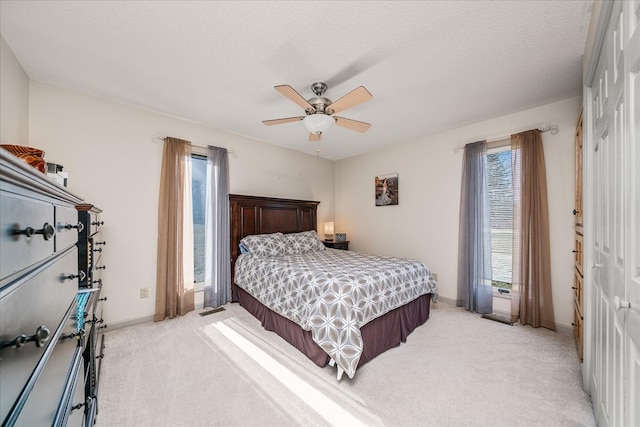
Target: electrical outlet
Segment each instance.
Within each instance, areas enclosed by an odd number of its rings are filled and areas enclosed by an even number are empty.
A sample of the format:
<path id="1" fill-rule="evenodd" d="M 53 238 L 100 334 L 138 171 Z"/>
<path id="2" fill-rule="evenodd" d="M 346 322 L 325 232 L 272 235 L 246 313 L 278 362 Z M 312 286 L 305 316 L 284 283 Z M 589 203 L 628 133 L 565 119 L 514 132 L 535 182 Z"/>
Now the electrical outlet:
<path id="1" fill-rule="evenodd" d="M 438 277 L 437 273 L 432 273 L 432 276 L 436 282 L 438 281 Z"/>
<path id="2" fill-rule="evenodd" d="M 140 297 L 141 299 L 150 297 L 149 296 L 149 288 L 147 287 L 143 287 L 145 288 L 140 288 Z"/>

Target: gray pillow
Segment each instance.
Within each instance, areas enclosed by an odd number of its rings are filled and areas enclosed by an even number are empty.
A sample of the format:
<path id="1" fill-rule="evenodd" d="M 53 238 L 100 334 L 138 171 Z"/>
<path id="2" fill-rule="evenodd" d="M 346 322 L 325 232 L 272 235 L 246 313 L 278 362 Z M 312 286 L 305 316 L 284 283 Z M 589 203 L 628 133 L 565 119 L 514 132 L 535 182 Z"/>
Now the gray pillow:
<path id="1" fill-rule="evenodd" d="M 245 247 L 249 254 L 260 256 L 280 256 L 288 253 L 287 244 L 282 233 L 274 233 L 268 234 L 252 235 L 244 237 L 240 242 L 241 247 Z"/>
<path id="2" fill-rule="evenodd" d="M 321 251 L 326 249 L 325 247 L 319 238 L 315 230 L 311 230 L 303 232 L 286 234 L 284 236 L 287 246 L 288 254 L 298 254 Z"/>

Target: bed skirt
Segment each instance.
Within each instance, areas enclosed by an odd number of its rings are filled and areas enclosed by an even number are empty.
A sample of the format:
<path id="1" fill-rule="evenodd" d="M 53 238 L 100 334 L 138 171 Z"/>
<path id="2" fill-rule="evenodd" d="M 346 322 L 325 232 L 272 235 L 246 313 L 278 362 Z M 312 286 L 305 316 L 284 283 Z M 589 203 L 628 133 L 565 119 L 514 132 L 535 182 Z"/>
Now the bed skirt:
<path id="1" fill-rule="evenodd" d="M 405 342 L 409 334 L 429 318 L 431 295 L 425 294 L 412 301 L 385 314 L 373 320 L 362 327 L 361 332 L 364 348 L 359 362 L 358 367 L 363 365 L 388 349 L 399 346 L 401 342 Z M 265 329 L 276 333 L 299 350 L 321 368 L 329 362 L 329 357 L 320 346 L 313 341 L 311 331 L 306 331 L 292 321 L 274 312 L 262 304 L 240 287 L 236 287 L 238 302 L 248 311 L 261 322 Z"/>

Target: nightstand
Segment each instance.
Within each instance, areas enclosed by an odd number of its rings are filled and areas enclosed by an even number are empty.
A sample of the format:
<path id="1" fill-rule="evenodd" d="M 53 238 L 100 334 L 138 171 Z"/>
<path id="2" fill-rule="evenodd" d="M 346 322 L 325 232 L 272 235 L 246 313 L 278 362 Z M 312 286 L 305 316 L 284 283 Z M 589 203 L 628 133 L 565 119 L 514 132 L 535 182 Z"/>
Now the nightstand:
<path id="1" fill-rule="evenodd" d="M 324 243 L 325 247 L 344 250 L 348 250 L 349 241 L 331 241 L 323 240 L 323 245 Z"/>

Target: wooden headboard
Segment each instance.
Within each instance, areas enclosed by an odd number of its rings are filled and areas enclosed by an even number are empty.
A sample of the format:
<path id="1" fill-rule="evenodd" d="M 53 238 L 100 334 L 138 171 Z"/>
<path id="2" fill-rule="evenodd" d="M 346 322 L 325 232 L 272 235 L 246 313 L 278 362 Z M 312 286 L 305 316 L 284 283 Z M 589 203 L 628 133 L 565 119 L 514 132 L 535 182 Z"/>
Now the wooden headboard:
<path id="1" fill-rule="evenodd" d="M 249 235 L 274 233 L 278 232 L 287 233 L 316 230 L 317 222 L 317 207 L 320 202 L 316 201 L 310 201 L 253 196 L 229 194 L 230 208 L 231 246 L 231 257 L 232 301 L 237 301 L 234 274 L 235 262 L 239 254 L 239 243 L 242 238 Z"/>

